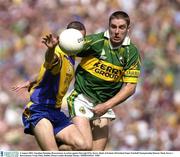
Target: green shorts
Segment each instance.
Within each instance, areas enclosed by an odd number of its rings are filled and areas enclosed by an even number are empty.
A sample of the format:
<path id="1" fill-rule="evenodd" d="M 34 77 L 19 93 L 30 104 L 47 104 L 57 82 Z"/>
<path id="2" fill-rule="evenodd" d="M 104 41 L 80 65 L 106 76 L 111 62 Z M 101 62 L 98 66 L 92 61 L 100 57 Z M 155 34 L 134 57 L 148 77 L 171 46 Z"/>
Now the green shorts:
<path id="1" fill-rule="evenodd" d="M 111 109 L 108 110 L 105 114 L 100 117 L 95 116 L 93 112 L 90 110 L 94 108 L 94 105 L 91 100 L 84 95 L 82 94 L 78 94 L 74 89 L 69 96 L 68 95 L 67 101 L 69 112 L 70 117 L 72 118 L 76 116 L 86 117 L 87 118 L 91 120 L 99 118 L 104 118 L 115 119 L 116 117 L 114 111 Z"/>

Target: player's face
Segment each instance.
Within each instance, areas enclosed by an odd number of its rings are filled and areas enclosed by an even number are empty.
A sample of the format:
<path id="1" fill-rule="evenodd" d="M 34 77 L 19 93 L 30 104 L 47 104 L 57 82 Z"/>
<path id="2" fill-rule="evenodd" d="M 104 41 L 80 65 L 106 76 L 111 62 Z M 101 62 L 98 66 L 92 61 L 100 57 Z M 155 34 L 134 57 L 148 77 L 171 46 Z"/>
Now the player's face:
<path id="1" fill-rule="evenodd" d="M 126 36 L 129 29 L 125 20 L 123 19 L 112 19 L 109 25 L 110 40 L 112 45 L 113 46 L 115 47 L 121 45 L 125 37 Z"/>

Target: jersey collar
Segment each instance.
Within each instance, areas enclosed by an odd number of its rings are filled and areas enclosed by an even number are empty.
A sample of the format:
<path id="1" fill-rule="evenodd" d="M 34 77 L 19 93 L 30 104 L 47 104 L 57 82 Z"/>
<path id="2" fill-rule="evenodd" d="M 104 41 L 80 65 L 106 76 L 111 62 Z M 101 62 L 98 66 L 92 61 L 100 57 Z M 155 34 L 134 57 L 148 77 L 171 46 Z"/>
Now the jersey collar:
<path id="1" fill-rule="evenodd" d="M 111 43 L 110 42 L 110 46 L 112 49 L 116 49 L 122 46 L 126 46 L 130 45 L 130 40 L 129 36 L 126 36 L 124 39 L 123 43 L 121 43 L 123 44 L 117 47 L 112 47 Z M 104 37 L 107 37 L 105 38 L 110 39 L 109 31 L 108 30 L 104 32 Z"/>

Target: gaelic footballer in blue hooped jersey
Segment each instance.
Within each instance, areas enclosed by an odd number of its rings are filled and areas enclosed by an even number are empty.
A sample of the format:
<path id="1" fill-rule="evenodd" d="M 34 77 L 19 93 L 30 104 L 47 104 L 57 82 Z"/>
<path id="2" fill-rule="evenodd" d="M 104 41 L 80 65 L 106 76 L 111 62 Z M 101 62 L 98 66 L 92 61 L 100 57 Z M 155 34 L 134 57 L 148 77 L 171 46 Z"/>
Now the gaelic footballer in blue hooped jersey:
<path id="1" fill-rule="evenodd" d="M 55 50 L 55 54 L 63 61 L 63 64 L 59 64 L 54 62 L 54 64 L 50 64 L 46 62 L 43 64 L 42 64 L 37 81 L 34 85 L 30 91 L 31 95 L 31 101 L 37 104 L 43 104 L 50 105 L 53 107 L 57 107 L 55 108 L 61 107 L 62 102 L 62 98 L 63 98 L 65 94 L 74 75 L 74 64 L 75 62 L 72 57 L 67 56 L 59 47 L 58 45 Z"/>
<path id="2" fill-rule="evenodd" d="M 74 56 L 69 56 L 64 52 L 60 49 L 59 45 L 57 45 L 55 49 L 55 56 L 56 56 L 49 64 L 46 60 L 44 64 L 42 64 L 36 83 L 33 86 L 30 91 L 31 95 L 31 101 L 35 103 L 40 104 L 51 105 L 51 107 L 60 108 L 62 103 L 62 100 L 67 91 L 67 90 L 74 75 L 74 65 L 75 63 Z M 72 21 L 67 25 L 67 29 L 73 28 L 79 30 L 82 34 L 84 37 L 86 33 L 86 30 L 83 24 L 78 21 Z M 54 59 L 56 58 L 59 60 Z"/>
<path id="3" fill-rule="evenodd" d="M 65 94 L 74 75 L 74 57 L 70 56 L 63 52 L 59 46 L 59 42 L 58 37 L 51 34 L 49 34 L 42 38 L 42 42 L 47 48 L 45 55 L 45 61 L 42 65 L 39 74 L 38 78 L 30 89 L 31 96 L 30 97 L 30 102 L 26 106 L 23 112 L 22 119 L 24 126 L 24 133 L 34 135 L 36 140 L 40 147 L 42 151 L 75 150 L 86 150 L 86 146 L 83 137 L 80 132 L 65 113 L 61 109 L 62 99 Z M 71 27 L 76 26 L 77 28 L 81 27 L 85 28 L 83 24 L 77 21 L 74 21 L 71 23 Z M 59 145 L 60 140 L 63 144 Z"/>

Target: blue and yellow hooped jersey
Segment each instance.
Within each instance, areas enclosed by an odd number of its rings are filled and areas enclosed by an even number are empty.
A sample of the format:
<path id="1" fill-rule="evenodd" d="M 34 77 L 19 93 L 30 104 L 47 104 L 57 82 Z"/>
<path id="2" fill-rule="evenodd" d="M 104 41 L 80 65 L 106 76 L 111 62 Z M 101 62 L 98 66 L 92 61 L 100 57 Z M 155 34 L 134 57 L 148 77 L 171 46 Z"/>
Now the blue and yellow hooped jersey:
<path id="1" fill-rule="evenodd" d="M 30 91 L 31 94 L 30 99 L 31 102 L 38 104 L 51 106 L 56 108 L 60 108 L 61 106 L 62 100 L 67 91 L 67 90 L 74 75 L 74 65 L 75 63 L 74 58 L 71 57 L 66 54 L 57 46 L 55 49 L 55 55 L 57 56 L 55 60 L 50 63 L 45 62 L 41 67 L 37 81 L 33 86 Z"/>

